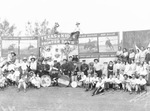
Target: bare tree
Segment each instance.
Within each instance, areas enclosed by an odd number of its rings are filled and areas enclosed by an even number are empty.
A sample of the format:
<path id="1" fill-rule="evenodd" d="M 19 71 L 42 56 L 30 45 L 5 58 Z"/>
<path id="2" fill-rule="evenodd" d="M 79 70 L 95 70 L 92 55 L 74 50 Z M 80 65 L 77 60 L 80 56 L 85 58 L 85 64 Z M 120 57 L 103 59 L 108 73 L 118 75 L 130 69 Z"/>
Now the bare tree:
<path id="1" fill-rule="evenodd" d="M 45 20 L 41 23 L 36 22 L 33 24 L 30 22 L 27 23 L 26 28 L 26 35 L 33 36 L 37 36 L 50 34 L 51 32 L 51 30 L 48 25 L 49 25 L 49 22 L 46 20 Z"/>
<path id="2" fill-rule="evenodd" d="M 10 37 L 14 36 L 14 30 L 17 28 L 13 25 L 9 25 L 11 24 L 6 20 L 5 20 L 1 22 L 0 23 L 0 36 L 3 36 Z"/>

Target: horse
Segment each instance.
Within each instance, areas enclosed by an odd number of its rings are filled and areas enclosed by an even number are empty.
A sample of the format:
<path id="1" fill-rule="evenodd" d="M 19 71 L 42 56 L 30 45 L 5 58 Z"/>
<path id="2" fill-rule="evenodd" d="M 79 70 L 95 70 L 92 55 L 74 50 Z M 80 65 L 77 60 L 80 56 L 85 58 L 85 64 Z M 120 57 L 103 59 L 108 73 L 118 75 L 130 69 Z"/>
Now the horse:
<path id="1" fill-rule="evenodd" d="M 11 44 L 10 46 L 9 44 L 8 50 L 12 50 L 12 52 L 15 48 L 15 44 Z"/>
<path id="2" fill-rule="evenodd" d="M 28 48 L 28 50 L 30 50 L 34 48 L 34 46 L 30 44 Z"/>
<path id="3" fill-rule="evenodd" d="M 96 44 L 95 41 L 91 41 L 93 42 L 89 42 L 84 45 L 84 49 L 87 50 L 91 50 L 96 48 Z"/>
<path id="4" fill-rule="evenodd" d="M 106 47 L 111 49 L 114 50 L 114 48 L 109 38 L 105 43 L 105 45 Z"/>

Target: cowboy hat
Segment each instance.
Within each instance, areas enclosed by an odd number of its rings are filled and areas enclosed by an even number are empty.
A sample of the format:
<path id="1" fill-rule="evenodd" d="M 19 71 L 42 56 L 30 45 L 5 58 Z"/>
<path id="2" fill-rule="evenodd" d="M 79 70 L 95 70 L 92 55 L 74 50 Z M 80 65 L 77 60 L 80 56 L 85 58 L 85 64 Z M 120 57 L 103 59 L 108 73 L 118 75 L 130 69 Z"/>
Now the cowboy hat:
<path id="1" fill-rule="evenodd" d="M 76 25 L 80 25 L 80 23 L 78 22 L 76 22 Z"/>

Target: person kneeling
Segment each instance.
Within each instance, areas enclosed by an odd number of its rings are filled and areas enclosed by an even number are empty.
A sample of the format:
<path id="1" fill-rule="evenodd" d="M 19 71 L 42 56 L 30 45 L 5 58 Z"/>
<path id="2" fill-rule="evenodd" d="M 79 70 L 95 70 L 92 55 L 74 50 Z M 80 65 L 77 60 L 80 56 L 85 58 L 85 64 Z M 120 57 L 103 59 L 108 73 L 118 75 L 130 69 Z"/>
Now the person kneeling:
<path id="1" fill-rule="evenodd" d="M 137 88 L 140 93 L 143 91 L 147 92 L 146 84 L 146 80 L 144 79 L 142 75 L 140 75 L 139 79 L 137 81 Z"/>
<path id="2" fill-rule="evenodd" d="M 99 80 L 96 84 L 96 87 L 92 95 L 93 96 L 100 93 L 104 91 L 104 83 L 100 77 Z"/>

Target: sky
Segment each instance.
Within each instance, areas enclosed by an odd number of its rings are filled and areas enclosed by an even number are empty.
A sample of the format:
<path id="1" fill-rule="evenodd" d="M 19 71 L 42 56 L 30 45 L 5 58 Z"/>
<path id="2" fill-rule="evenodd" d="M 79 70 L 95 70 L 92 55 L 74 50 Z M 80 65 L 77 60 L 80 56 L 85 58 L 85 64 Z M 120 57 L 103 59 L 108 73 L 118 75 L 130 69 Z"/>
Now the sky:
<path id="1" fill-rule="evenodd" d="M 22 36 L 25 32 L 25 26 L 28 21 L 31 21 L 32 23 L 37 22 L 41 22 L 45 19 L 49 21 L 49 24 L 51 28 L 53 26 L 55 22 L 58 22 L 61 26 L 57 29 L 61 32 L 65 32 L 69 33 L 73 31 L 75 27 L 75 22 L 80 22 L 81 33 L 85 34 L 86 33 L 97 33 L 122 31 L 135 30 L 145 30 L 150 29 L 150 8 L 149 4 L 150 4 L 149 0 L 0 0 L 0 17 L 1 21 L 5 19 L 9 21 L 11 24 L 15 24 L 16 28 L 17 26 L 17 32 L 22 31 Z"/>

